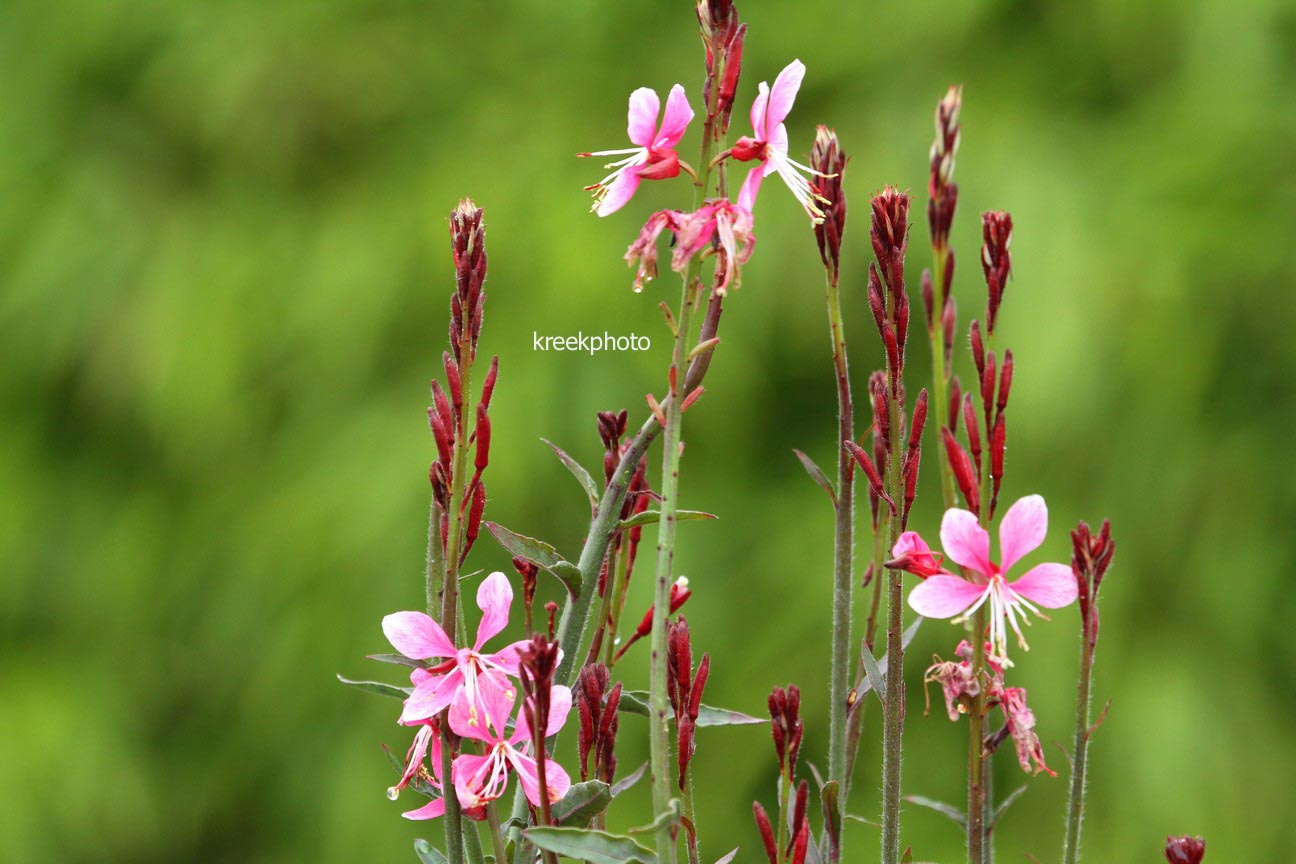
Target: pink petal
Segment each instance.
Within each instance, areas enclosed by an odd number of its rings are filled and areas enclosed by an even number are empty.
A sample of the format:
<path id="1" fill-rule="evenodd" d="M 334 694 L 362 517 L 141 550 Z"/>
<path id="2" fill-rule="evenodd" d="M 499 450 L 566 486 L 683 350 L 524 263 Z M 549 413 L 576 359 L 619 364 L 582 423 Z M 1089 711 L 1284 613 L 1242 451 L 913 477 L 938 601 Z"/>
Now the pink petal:
<path id="1" fill-rule="evenodd" d="M 1012 565 L 1041 545 L 1047 535 L 1048 513 L 1044 499 L 1039 495 L 1030 495 L 1016 501 L 1002 518 L 999 529 L 1000 543 L 1001 571 L 1006 573 Z"/>
<path id="2" fill-rule="evenodd" d="M 766 140 L 772 139 L 775 127 L 782 124 L 792 109 L 806 70 L 804 64 L 798 60 L 794 60 L 780 72 L 771 89 L 766 114 L 766 129 L 772 134 L 766 135 Z"/>
<path id="3" fill-rule="evenodd" d="M 607 216 L 623 207 L 634 195 L 641 180 L 634 166 L 621 170 L 609 185 L 604 196 L 597 207 L 596 214 L 601 217 Z"/>
<path id="4" fill-rule="evenodd" d="M 651 147 L 656 133 L 660 103 L 658 95 L 652 89 L 644 87 L 634 90 L 629 98 L 628 124 L 627 131 L 631 142 L 643 147 Z"/>
<path id="5" fill-rule="evenodd" d="M 466 687 L 459 689 L 450 705 L 449 720 L 451 729 L 460 736 L 493 743 L 504 739 L 505 727 L 516 697 L 515 690 L 501 685 L 494 675 L 481 675 L 476 678 L 475 698 Z"/>
<path id="6" fill-rule="evenodd" d="M 405 611 L 384 616 L 382 627 L 385 635 L 398 652 L 413 659 L 445 658 L 454 656 L 456 648 L 439 625 L 423 612 Z"/>
<path id="7" fill-rule="evenodd" d="M 422 807 L 400 814 L 405 818 L 411 820 L 423 820 L 435 818 L 444 815 L 445 809 L 445 802 L 443 798 L 435 798 Z"/>
<path id="8" fill-rule="evenodd" d="M 985 591 L 987 587 L 975 585 L 960 577 L 938 574 L 929 577 L 914 588 L 910 593 L 908 599 L 909 605 L 917 612 L 925 617 L 941 619 L 949 618 L 961 613 L 978 600 Z"/>
<path id="9" fill-rule="evenodd" d="M 1075 601 L 1078 595 L 1078 588 L 1073 572 L 1069 566 L 1058 563 L 1043 563 L 1031 569 L 1019 579 L 1008 584 L 1009 588 L 1037 605 L 1047 608 L 1059 608 L 1064 607 Z"/>
<path id="10" fill-rule="evenodd" d="M 550 692 L 550 710 L 545 734 L 546 738 L 555 734 L 562 728 L 566 721 L 572 706 L 572 691 L 564 685 L 554 685 Z M 527 718 L 527 713 L 524 708 L 519 713 L 510 741 L 516 744 L 531 741 L 531 730 Z"/>
<path id="11" fill-rule="evenodd" d="M 786 155 L 788 152 L 788 133 L 785 125 L 780 123 L 773 129 L 768 141 L 768 150 Z M 769 176 L 777 171 L 777 165 L 773 159 L 767 158 L 764 163 L 765 167 L 764 176 Z"/>
<path id="12" fill-rule="evenodd" d="M 484 655 L 483 659 L 498 666 L 507 674 L 515 677 L 519 676 L 518 670 L 520 651 L 527 646 L 531 644 L 531 640 L 519 640 L 490 655 Z"/>
<path id="13" fill-rule="evenodd" d="M 537 763 L 533 757 L 510 749 L 508 757 L 517 774 L 527 798 L 535 807 L 540 805 L 540 795 Z M 546 784 L 551 804 L 561 799 L 570 787 L 570 779 L 566 772 L 552 759 L 546 758 L 545 764 L 546 774 Z"/>
<path id="14" fill-rule="evenodd" d="M 681 84 L 675 84 L 670 91 L 661 123 L 661 127 L 656 136 L 654 146 L 660 148 L 674 148 L 683 136 L 694 115 Z"/>
<path id="15" fill-rule="evenodd" d="M 462 683 L 462 674 L 456 669 L 443 676 L 431 676 L 415 686 L 413 693 L 406 699 L 399 723 L 410 725 L 421 723 L 438 715 L 451 704 Z"/>
<path id="16" fill-rule="evenodd" d="M 457 797 L 463 807 L 469 808 L 477 806 L 485 800 L 492 800 L 499 795 L 482 796 L 492 791 L 489 787 L 496 786 L 502 791 L 503 779 L 500 775 L 503 765 L 495 760 L 490 754 L 484 755 L 465 753 L 455 758 L 452 769 L 452 780 Z"/>
<path id="17" fill-rule="evenodd" d="M 766 109 L 769 97 L 769 88 L 767 82 L 760 82 L 758 89 L 758 94 L 753 102 L 750 113 L 750 118 L 754 133 L 754 137 L 759 141 L 766 141 L 765 124 Z"/>
<path id="18" fill-rule="evenodd" d="M 978 524 L 977 517 L 969 511 L 951 507 L 944 515 L 940 531 L 941 542 L 944 550 L 948 557 L 961 565 L 988 577 L 992 570 L 989 560 L 990 535 Z"/>
<path id="19" fill-rule="evenodd" d="M 502 572 L 496 571 L 488 576 L 479 587 L 477 595 L 477 604 L 483 615 L 478 628 L 474 649 L 479 652 L 484 643 L 504 629 L 508 622 L 513 593 L 510 583 Z"/>
<path id="20" fill-rule="evenodd" d="M 908 555 L 921 555 L 926 556 L 931 554 L 930 547 L 916 531 L 906 531 L 899 536 L 891 551 L 892 558 L 902 558 Z"/>
<path id="21" fill-rule="evenodd" d="M 750 170 L 739 192 L 737 204 L 748 211 L 752 210 L 763 178 L 766 172 L 766 163 L 762 162 Z"/>

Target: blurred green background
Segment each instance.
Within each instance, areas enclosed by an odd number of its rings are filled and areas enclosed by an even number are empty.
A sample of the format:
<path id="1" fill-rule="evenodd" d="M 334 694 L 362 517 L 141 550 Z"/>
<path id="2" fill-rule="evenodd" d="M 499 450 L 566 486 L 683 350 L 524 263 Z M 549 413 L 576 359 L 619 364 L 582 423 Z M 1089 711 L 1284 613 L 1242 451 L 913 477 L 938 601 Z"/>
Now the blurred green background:
<path id="1" fill-rule="evenodd" d="M 38 862 L 412 862 L 411 839 L 441 831 L 400 820 L 378 741 L 404 746 L 392 703 L 339 687 L 333 673 L 387 675 L 361 657 L 382 649 L 381 615 L 419 606 L 431 444 L 423 412 L 444 339 L 450 273 L 445 215 L 464 194 L 486 207 L 491 268 L 483 351 L 501 356 L 488 516 L 575 554 L 587 523 L 581 492 L 538 440 L 545 435 L 597 466 L 596 409 L 644 410 L 643 393 L 662 389 L 668 342 L 655 305 L 678 294 L 670 277 L 635 296 L 621 255 L 649 210 L 688 202 L 685 182 L 649 184 L 623 213 L 597 220 L 581 187 L 600 173 L 575 151 L 623 145 L 625 95 L 682 81 L 696 102 L 702 72 L 690 2 L 628 2 L 37 2 L 11 0 L 0 7 L 0 441 L 0 860 Z M 790 124 L 794 154 L 807 152 L 816 121 L 834 124 L 852 156 L 844 282 L 857 385 L 881 358 L 863 300 L 867 195 L 887 181 L 924 193 L 933 106 L 951 81 L 966 85 L 955 241 L 962 323 L 981 307 L 978 212 L 1008 208 L 1018 226 L 1000 340 L 1017 354 L 1006 498 L 1041 491 L 1052 506 L 1052 534 L 1035 560 L 1066 560 L 1070 525 L 1111 516 L 1120 550 L 1105 589 L 1095 694 L 1113 707 L 1095 742 L 1085 847 L 1088 862 L 1153 862 L 1166 832 L 1204 832 L 1211 861 L 1288 862 L 1296 782 L 1293 565 L 1296 231 L 1296 8 L 1283 0 L 883 3 L 748 1 L 740 7 L 751 28 L 735 133 L 746 133 L 745 102 L 793 56 L 810 68 Z M 824 763 L 832 515 L 790 448 L 831 462 L 834 401 L 820 265 L 805 218 L 780 186 L 768 184 L 757 213 L 758 250 L 728 307 L 706 397 L 689 415 L 684 502 L 723 518 L 681 530 L 680 568 L 697 592 L 687 609 L 697 647 L 714 655 L 707 701 L 759 713 L 771 685 L 797 680 L 805 690 L 806 758 Z M 761 729 L 702 730 L 696 762 L 706 860 L 742 844 L 742 862 L 761 861 L 749 802 L 772 803 L 773 754 Z M 919 667 L 956 643 L 956 629 L 936 622 L 922 630 L 911 652 L 905 790 L 959 802 L 965 730 L 922 712 Z M 1018 664 L 1046 741 L 1070 739 L 1078 617 L 1067 609 L 1032 631 L 1033 652 Z M 1066 792 L 1065 758 L 1049 746 L 1059 779 L 1037 778 L 999 829 L 1000 861 L 1057 860 Z M 648 354 L 534 354 L 531 334 L 577 332 L 648 333 Z M 959 832 L 937 814 L 911 809 L 903 830 L 921 859 L 961 861 Z M 852 812 L 876 814 L 879 755 L 872 743 L 861 757 Z M 940 497 L 928 472 L 914 526 L 934 532 Z M 623 766 L 644 758 L 641 720 L 623 719 Z M 849 861 L 875 861 L 873 828 L 850 826 Z M 910 249 L 911 286 L 929 259 L 921 216 Z M 485 538 L 470 564 L 494 569 L 508 560 Z M 911 387 L 926 380 L 927 350 L 914 338 Z M 997 766 L 1001 793 L 1022 778 L 1007 752 Z M 617 826 L 647 821 L 633 801 L 613 812 Z M 639 573 L 629 606 L 645 608 L 649 580 Z M 631 685 L 645 681 L 642 653 L 624 665 Z"/>

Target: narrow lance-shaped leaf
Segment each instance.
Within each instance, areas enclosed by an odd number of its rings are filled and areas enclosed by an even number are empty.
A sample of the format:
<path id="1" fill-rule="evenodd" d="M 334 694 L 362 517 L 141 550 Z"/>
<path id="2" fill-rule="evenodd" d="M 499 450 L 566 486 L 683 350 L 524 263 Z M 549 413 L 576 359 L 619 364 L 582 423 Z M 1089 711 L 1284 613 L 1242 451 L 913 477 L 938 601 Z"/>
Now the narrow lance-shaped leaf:
<path id="1" fill-rule="evenodd" d="M 838 498 L 831 482 L 821 469 L 809 456 L 799 449 L 792 449 L 809 475 L 828 495 L 835 508 L 838 503 Z"/>
<path id="2" fill-rule="evenodd" d="M 592 506 L 597 508 L 600 500 L 601 494 L 591 474 L 572 457 L 547 439 L 540 439 L 552 450 L 560 461 L 580 483 L 586 492 Z"/>
<path id="3" fill-rule="evenodd" d="M 414 841 L 414 849 L 418 858 L 422 864 L 447 864 L 447 860 L 443 853 L 434 847 L 427 841 L 421 839 Z"/>
<path id="4" fill-rule="evenodd" d="M 741 712 L 711 707 L 704 704 L 700 706 L 696 723 L 697 727 L 713 726 L 764 724 L 767 719 L 754 717 Z M 643 691 L 624 691 L 621 696 L 620 707 L 622 711 L 643 716 L 649 716 L 647 693 Z"/>
<path id="5" fill-rule="evenodd" d="M 903 800 L 934 811 L 944 816 L 962 827 L 966 828 L 966 817 L 962 810 L 944 802 L 918 795 L 906 795 Z"/>
<path id="6" fill-rule="evenodd" d="M 591 864 L 656 864 L 657 859 L 654 853 L 630 837 L 593 829 L 541 826 L 528 829 L 523 833 L 531 843 L 544 850 Z"/>
<path id="7" fill-rule="evenodd" d="M 622 530 L 630 528 L 659 522 L 661 517 L 660 511 L 648 509 L 637 513 L 617 523 L 617 530 Z M 684 510 L 676 510 L 676 521 L 683 521 L 709 520 L 719 518 L 714 514 L 702 511 Z"/>
<path id="8" fill-rule="evenodd" d="M 1010 793 L 995 807 L 989 827 L 994 828 L 1007 810 L 1027 789 L 1028 785 L 1021 785 Z"/>
<path id="9" fill-rule="evenodd" d="M 402 688 L 382 682 L 370 681 L 360 681 L 348 679 L 340 675 L 336 676 L 341 683 L 361 690 L 401 700 L 405 700 L 412 692 L 411 688 Z"/>
<path id="10" fill-rule="evenodd" d="M 611 793 L 614 798 L 631 788 L 642 779 L 646 772 L 648 767 L 648 762 L 644 762 L 635 771 L 619 780 L 611 786 Z"/>

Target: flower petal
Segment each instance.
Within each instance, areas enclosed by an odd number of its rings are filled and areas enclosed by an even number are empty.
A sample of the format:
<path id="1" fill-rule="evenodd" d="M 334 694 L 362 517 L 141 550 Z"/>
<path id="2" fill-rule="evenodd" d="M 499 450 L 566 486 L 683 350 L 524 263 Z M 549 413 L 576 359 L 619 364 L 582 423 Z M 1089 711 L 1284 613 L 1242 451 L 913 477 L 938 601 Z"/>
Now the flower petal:
<path id="1" fill-rule="evenodd" d="M 509 760 L 516 772 L 528 800 L 535 806 L 540 806 L 540 796 L 537 760 L 526 754 L 510 749 L 507 754 Z M 546 757 L 545 764 L 547 789 L 550 803 L 560 800 L 570 787 L 570 779 L 566 772 L 553 760 Z"/>
<path id="2" fill-rule="evenodd" d="M 770 91 L 769 101 L 765 116 L 767 134 L 764 140 L 772 140 L 776 127 L 782 124 L 792 109 L 806 70 L 804 64 L 798 60 L 794 60 L 780 72 Z"/>
<path id="3" fill-rule="evenodd" d="M 454 656 L 456 648 L 439 625 L 425 613 L 411 611 L 404 611 L 385 616 L 382 623 L 383 632 L 390 642 L 401 654 L 414 659 L 444 658 Z"/>
<path id="4" fill-rule="evenodd" d="M 1047 608 L 1059 608 L 1064 607 L 1075 601 L 1078 595 L 1078 588 L 1074 574 L 1069 566 L 1058 563 L 1043 563 L 1031 569 L 1019 579 L 1007 584 L 1011 590 L 1037 605 Z"/>
<path id="5" fill-rule="evenodd" d="M 505 727 L 516 698 L 516 692 L 508 686 L 504 677 L 497 673 L 477 675 L 474 695 L 467 687 L 459 689 L 450 705 L 449 720 L 451 729 L 460 736 L 487 742 L 497 742 L 505 739 Z"/>
<path id="6" fill-rule="evenodd" d="M 978 523 L 977 517 L 969 511 L 951 507 L 943 516 L 940 532 L 941 542 L 944 550 L 948 557 L 960 565 L 972 569 L 986 577 L 990 575 L 992 569 L 989 560 L 989 535 Z"/>
<path id="7" fill-rule="evenodd" d="M 496 571 L 488 576 L 480 585 L 477 594 L 477 604 L 483 615 L 478 627 L 474 650 L 480 651 L 484 643 L 504 629 L 507 625 L 509 618 L 509 612 L 513 597 L 512 587 L 507 578 L 502 572 Z"/>
<path id="8" fill-rule="evenodd" d="M 425 820 L 439 817 L 445 814 L 445 802 L 444 798 L 435 798 L 422 807 L 402 813 L 403 818 L 411 820 Z"/>
<path id="9" fill-rule="evenodd" d="M 554 685 L 550 692 L 550 708 L 545 737 L 555 735 L 565 724 L 572 706 L 572 691 L 566 685 Z M 531 741 L 531 731 L 525 707 L 518 714 L 514 731 L 509 740 L 516 745 Z"/>
<path id="10" fill-rule="evenodd" d="M 419 724 L 438 715 L 451 704 L 463 681 L 462 673 L 457 668 L 442 676 L 430 676 L 415 686 L 413 693 L 406 699 L 399 723 L 407 725 Z"/>
<path id="11" fill-rule="evenodd" d="M 932 553 L 930 547 L 916 531 L 905 531 L 898 538 L 891 551 L 892 558 L 901 558 L 907 555 L 922 556 L 928 556 Z"/>
<path id="12" fill-rule="evenodd" d="M 683 136 L 694 115 L 682 85 L 676 83 L 670 91 L 661 121 L 661 127 L 653 146 L 660 148 L 674 148 Z"/>
<path id="13" fill-rule="evenodd" d="M 986 590 L 986 586 L 979 586 L 957 576 L 938 574 L 929 577 L 914 588 L 909 595 L 908 602 L 913 609 L 925 617 L 943 619 L 952 617 L 964 611 L 979 599 Z"/>
<path id="14" fill-rule="evenodd" d="M 627 131 L 630 142 L 643 147 L 651 147 L 656 133 L 658 116 L 660 109 L 660 100 L 655 91 L 649 88 L 643 87 L 633 91 L 629 98 L 628 123 Z"/>
<path id="15" fill-rule="evenodd" d="M 753 102 L 750 113 L 750 118 L 755 138 L 759 141 L 766 141 L 765 124 L 766 110 L 769 98 L 769 87 L 767 83 L 762 81 L 758 87 L 758 94 Z"/>
<path id="16" fill-rule="evenodd" d="M 463 807 L 471 808 L 498 797 L 503 788 L 505 777 L 501 776 L 502 770 L 505 775 L 507 766 L 491 754 L 481 755 L 465 753 L 455 758 L 452 769 L 452 780 L 457 798 Z"/>
<path id="17" fill-rule="evenodd" d="M 788 152 L 788 133 L 785 125 L 780 123 L 773 129 L 768 141 L 768 151 L 786 156 Z M 779 167 L 775 159 L 771 158 L 767 155 L 764 172 L 766 176 L 775 173 Z"/>
<path id="18" fill-rule="evenodd" d="M 634 165 L 619 171 L 616 177 L 608 186 L 605 193 L 596 210 L 597 215 L 601 217 L 607 216 L 623 207 L 633 196 L 637 190 L 641 180 Z"/>
<path id="19" fill-rule="evenodd" d="M 510 644 L 494 654 L 484 655 L 484 660 L 497 666 L 509 675 L 517 677 L 521 650 L 531 644 L 531 639 L 517 641 Z"/>
<path id="20" fill-rule="evenodd" d="M 1048 517 L 1047 507 L 1041 495 L 1030 495 L 1017 500 L 1003 516 L 999 526 L 1001 571 L 1005 573 L 1021 558 L 1038 548 L 1043 542 L 1047 533 Z"/>
<path id="21" fill-rule="evenodd" d="M 753 207 L 763 178 L 766 172 L 766 163 L 762 162 L 750 170 L 739 192 L 737 204 L 746 210 L 751 211 Z"/>

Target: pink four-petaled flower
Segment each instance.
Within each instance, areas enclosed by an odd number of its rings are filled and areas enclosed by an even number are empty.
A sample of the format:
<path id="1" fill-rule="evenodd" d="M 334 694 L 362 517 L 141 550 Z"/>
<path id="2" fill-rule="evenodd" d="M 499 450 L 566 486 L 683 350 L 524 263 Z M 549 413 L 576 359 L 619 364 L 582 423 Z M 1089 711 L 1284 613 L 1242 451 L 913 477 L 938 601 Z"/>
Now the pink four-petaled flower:
<path id="1" fill-rule="evenodd" d="M 586 188 L 595 193 L 595 212 L 600 216 L 607 216 L 624 206 L 634 194 L 643 179 L 670 179 L 680 174 L 680 163 L 675 148 L 683 136 L 694 115 L 682 86 L 677 83 L 670 92 L 658 127 L 660 103 L 657 93 L 649 88 L 638 88 L 629 97 L 628 136 L 634 148 L 606 150 L 580 154 L 584 156 L 621 156 L 606 166 L 613 171 L 604 179 Z"/>
<path id="2" fill-rule="evenodd" d="M 792 160 L 788 154 L 788 134 L 784 121 L 792 109 L 805 73 L 805 65 L 798 60 L 794 60 L 778 74 L 772 87 L 761 81 L 750 115 L 754 136 L 740 138 L 731 149 L 732 157 L 739 161 L 760 160 L 751 170 L 738 193 L 737 205 L 752 212 L 762 179 L 776 172 L 815 223 L 823 221 L 823 214 L 816 202 L 817 197 L 805 175 L 817 174 L 812 168 Z"/>
<path id="3" fill-rule="evenodd" d="M 441 659 L 442 663 L 429 669 L 415 668 L 410 676 L 415 689 L 405 702 L 400 722 L 404 724 L 417 724 L 434 717 L 451 705 L 458 692 L 465 691 L 470 706 L 476 702 L 484 678 L 493 685 L 492 689 L 508 689 L 507 676 L 518 676 L 518 650 L 526 641 L 516 642 L 493 654 L 481 654 L 484 643 L 502 631 L 507 624 L 513 595 L 511 585 L 502 572 L 495 572 L 484 580 L 477 593 L 477 603 L 483 614 L 473 647 L 458 649 L 438 624 L 424 613 L 411 611 L 399 612 L 386 616 L 383 621 L 384 633 L 397 651 L 409 658 L 419 660 Z"/>
<path id="4" fill-rule="evenodd" d="M 942 571 L 930 575 L 909 594 L 909 605 L 922 616 L 965 619 L 987 602 L 990 609 L 990 640 L 996 654 L 1007 662 L 1007 631 L 1010 626 L 1023 649 L 1028 649 L 1018 618 L 1028 624 L 1027 611 L 1042 615 L 1037 607 L 1061 608 L 1076 600 L 1078 588 L 1069 566 L 1058 563 L 1043 563 L 1032 568 L 1012 583 L 1005 578 L 1011 566 L 1042 544 L 1047 532 L 1047 508 L 1043 497 L 1034 494 L 1016 501 L 1003 517 L 999 528 L 1001 564 L 990 561 L 990 537 L 972 512 L 954 508 L 946 511 L 939 533 L 946 556 L 963 567 L 968 579 Z M 914 532 L 905 532 L 892 551 L 897 559 L 904 557 L 929 565 L 931 551 Z M 920 567 L 904 568 L 923 575 Z"/>
<path id="5" fill-rule="evenodd" d="M 421 725 L 407 754 L 403 773 L 399 782 L 388 790 L 388 797 L 394 800 L 398 797 L 400 791 L 407 787 L 420 772 L 430 752 L 431 773 L 427 776 L 432 787 L 440 792 L 443 788 L 441 777 L 441 742 L 434 724 L 430 722 Z M 414 820 L 424 820 L 439 817 L 445 813 L 444 797 L 436 797 L 421 807 L 401 814 L 404 818 Z"/>
<path id="6" fill-rule="evenodd" d="M 533 805 L 540 806 L 540 795 L 537 760 L 531 752 L 532 735 L 524 707 L 518 713 L 513 733 L 509 734 L 505 728 L 517 696 L 514 689 L 486 686 L 480 689 L 478 706 L 471 705 L 463 692 L 456 698 L 449 712 L 450 727 L 457 735 L 484 743 L 487 747 L 483 754 L 463 753 L 453 762 L 452 779 L 459 802 L 466 808 L 477 807 L 503 795 L 510 768 L 517 773 L 526 796 Z M 550 707 L 545 736 L 553 735 L 564 725 L 572 705 L 572 692 L 567 686 L 554 685 L 550 693 Z M 550 803 L 560 800 L 570 787 L 570 778 L 558 764 L 545 756 L 546 785 Z"/>

